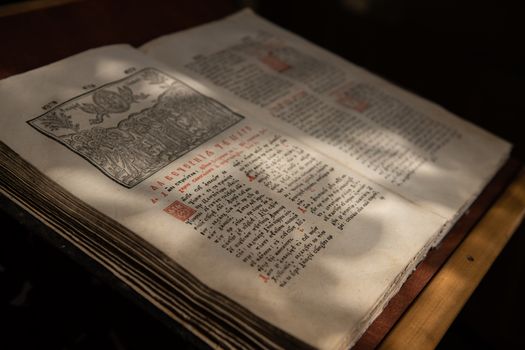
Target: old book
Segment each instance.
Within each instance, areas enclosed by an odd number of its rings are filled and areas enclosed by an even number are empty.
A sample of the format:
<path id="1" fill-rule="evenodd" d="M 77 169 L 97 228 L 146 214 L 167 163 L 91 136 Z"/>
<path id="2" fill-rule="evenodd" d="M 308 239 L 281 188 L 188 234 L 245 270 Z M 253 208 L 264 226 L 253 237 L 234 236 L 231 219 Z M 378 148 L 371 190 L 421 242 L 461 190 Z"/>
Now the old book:
<path id="1" fill-rule="evenodd" d="M 106 268 L 162 311 L 214 347 L 305 348 L 338 349 L 352 347 L 431 248 L 437 244 L 478 195 L 508 157 L 511 145 L 495 136 L 274 25 L 246 10 L 220 21 L 153 40 L 139 48 L 121 44 L 96 48 L 41 68 L 0 81 L 2 193 L 27 210 Z"/>

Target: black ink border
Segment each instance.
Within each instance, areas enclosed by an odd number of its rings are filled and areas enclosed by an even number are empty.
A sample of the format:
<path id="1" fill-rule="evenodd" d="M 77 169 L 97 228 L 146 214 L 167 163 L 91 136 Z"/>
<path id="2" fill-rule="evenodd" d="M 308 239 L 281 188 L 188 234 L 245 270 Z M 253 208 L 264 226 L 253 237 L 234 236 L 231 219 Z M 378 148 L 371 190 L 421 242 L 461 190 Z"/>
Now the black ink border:
<path id="1" fill-rule="evenodd" d="M 73 153 L 85 160 L 100 171 L 100 172 L 113 181 L 124 187 L 129 189 L 133 188 L 152 176 L 170 164 L 179 159 L 200 146 L 244 120 L 246 117 L 238 113 L 219 101 L 195 89 L 184 82 L 160 70 L 153 67 L 145 67 L 121 79 L 106 83 L 67 100 L 55 106 L 49 110 L 31 119 L 26 121 L 32 128 L 61 145 L 67 148 Z M 185 86 L 189 89 L 209 99 L 223 107 L 234 115 L 240 118 L 240 119 L 218 133 L 206 139 L 203 139 L 201 143 L 181 154 L 170 162 L 164 165 L 156 171 L 132 185 L 125 184 L 114 178 L 102 168 L 87 157 L 73 149 L 67 144 L 58 139 L 56 135 L 53 135 L 39 128 L 33 124 L 34 121 L 48 114 L 64 105 L 81 98 L 105 87 L 118 84 L 132 77 L 142 73 L 148 70 L 152 70 L 164 75 Z"/>

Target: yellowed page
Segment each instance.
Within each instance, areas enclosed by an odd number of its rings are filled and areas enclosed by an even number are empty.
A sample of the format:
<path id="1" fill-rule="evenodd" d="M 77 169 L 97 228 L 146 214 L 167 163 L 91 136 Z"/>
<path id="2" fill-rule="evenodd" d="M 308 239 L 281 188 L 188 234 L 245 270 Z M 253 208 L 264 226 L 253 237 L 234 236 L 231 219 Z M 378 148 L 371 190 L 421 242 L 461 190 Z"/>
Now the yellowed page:
<path id="1" fill-rule="evenodd" d="M 451 224 L 475 198 L 502 163 L 508 156 L 510 145 L 499 138 L 453 115 L 437 105 L 419 98 L 259 17 L 248 9 L 225 19 L 157 39 L 141 47 L 144 52 L 199 81 L 209 85 L 220 98 L 280 130 L 285 130 L 319 151 L 412 201 L 429 209 L 447 219 Z"/>
<path id="2" fill-rule="evenodd" d="M 445 222 L 442 218 L 413 204 L 310 148 L 305 140 L 298 140 L 261 122 L 250 113 L 226 104 L 203 85 L 191 81 L 185 76 L 126 45 L 116 45 L 88 51 L 48 66 L 0 81 L 0 140 L 67 190 L 96 209 L 121 223 L 165 253 L 210 287 L 222 293 L 267 321 L 313 346 L 328 349 L 348 346 L 355 341 L 427 251 Z"/>

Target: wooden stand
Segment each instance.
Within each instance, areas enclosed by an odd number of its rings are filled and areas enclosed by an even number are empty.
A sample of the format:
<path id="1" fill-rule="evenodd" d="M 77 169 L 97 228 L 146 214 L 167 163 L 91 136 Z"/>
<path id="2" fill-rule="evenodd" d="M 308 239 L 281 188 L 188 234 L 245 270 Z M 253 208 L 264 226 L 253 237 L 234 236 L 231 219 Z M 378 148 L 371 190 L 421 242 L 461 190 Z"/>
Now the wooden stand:
<path id="1" fill-rule="evenodd" d="M 507 187 L 505 191 L 497 201 L 482 218 L 414 302 L 408 311 L 404 314 L 381 344 L 380 349 L 431 349 L 435 348 L 464 305 L 522 221 L 525 214 L 525 172 L 521 171 L 518 177 Z"/>

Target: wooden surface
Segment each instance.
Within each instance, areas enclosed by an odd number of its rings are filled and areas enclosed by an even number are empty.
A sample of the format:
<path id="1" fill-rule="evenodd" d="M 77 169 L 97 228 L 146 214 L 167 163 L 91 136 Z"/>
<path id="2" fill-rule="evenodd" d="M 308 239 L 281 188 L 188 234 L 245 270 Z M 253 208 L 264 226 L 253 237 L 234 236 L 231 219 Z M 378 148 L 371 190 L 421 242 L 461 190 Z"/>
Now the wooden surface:
<path id="1" fill-rule="evenodd" d="M 515 177 L 522 167 L 522 163 L 515 159 L 510 159 L 500 170 L 477 199 L 458 221 L 436 248 L 432 249 L 404 284 L 400 290 L 390 301 L 385 309 L 370 326 L 354 347 L 354 350 L 363 350 L 376 348 L 383 340 L 429 282 L 439 271 L 458 246 L 495 202 Z"/>
<path id="2" fill-rule="evenodd" d="M 503 194 L 471 232 L 439 272 L 427 286 L 408 311 L 395 326 L 381 345 L 379 349 L 431 349 L 435 348 L 464 305 L 524 218 L 525 212 L 525 170 L 518 177 L 506 190 Z"/>

